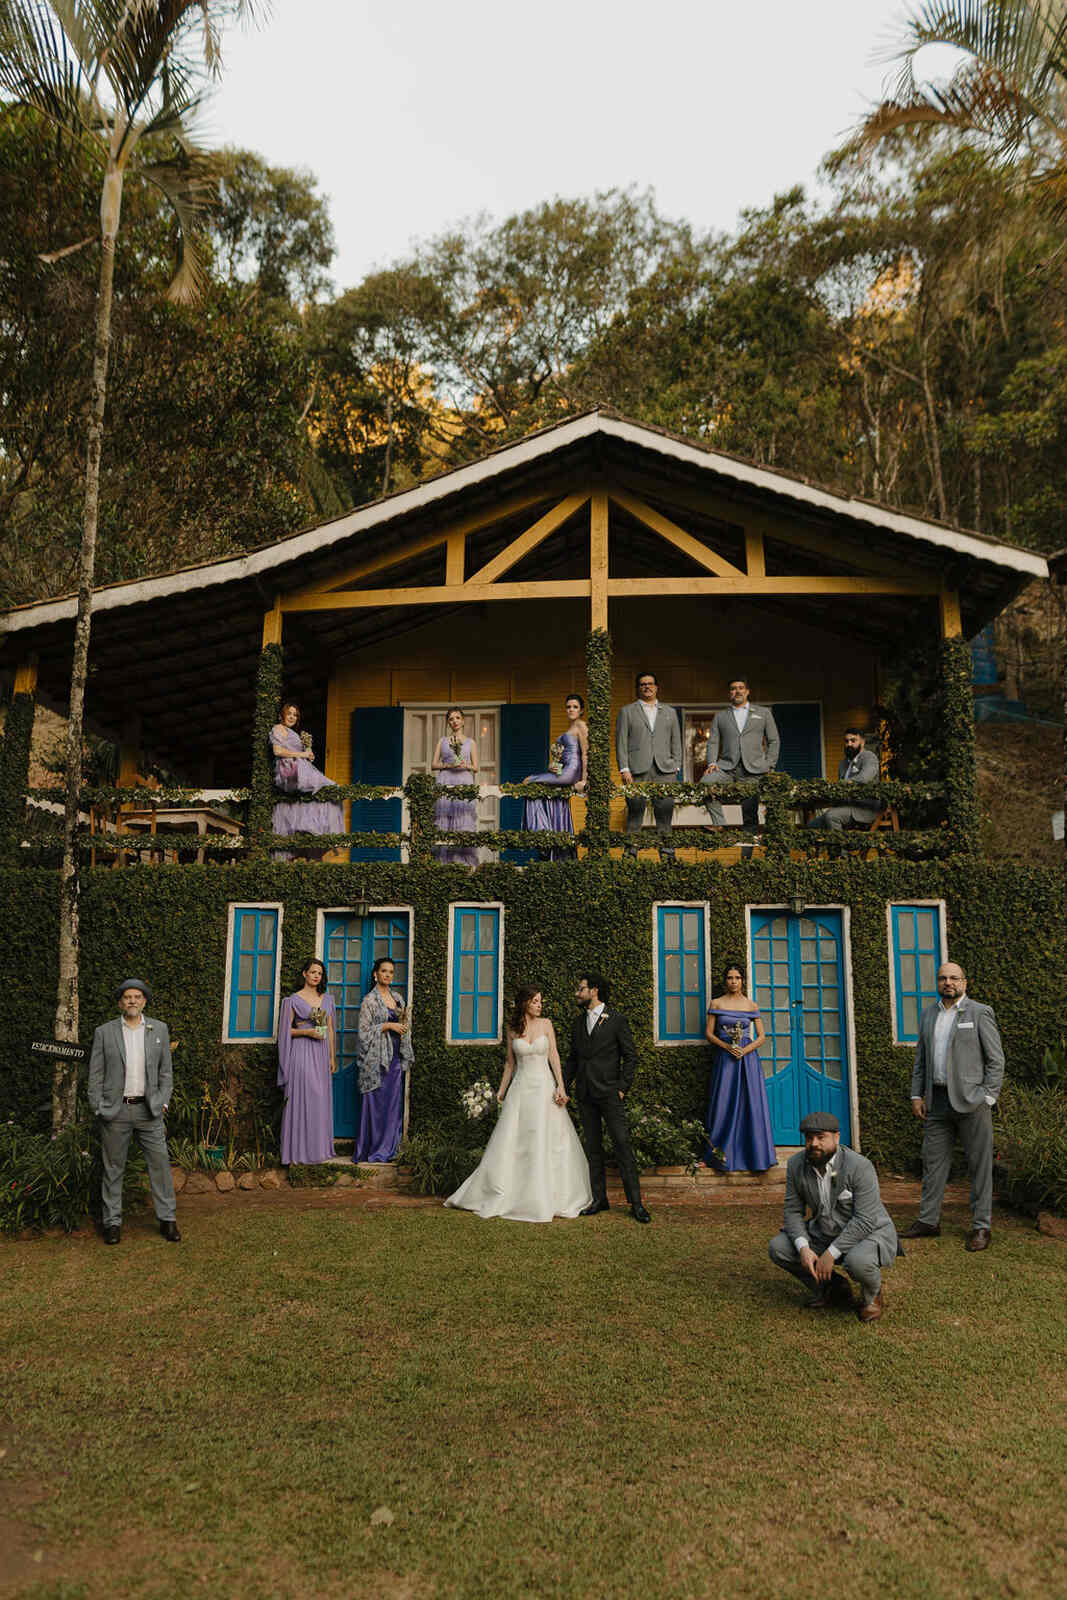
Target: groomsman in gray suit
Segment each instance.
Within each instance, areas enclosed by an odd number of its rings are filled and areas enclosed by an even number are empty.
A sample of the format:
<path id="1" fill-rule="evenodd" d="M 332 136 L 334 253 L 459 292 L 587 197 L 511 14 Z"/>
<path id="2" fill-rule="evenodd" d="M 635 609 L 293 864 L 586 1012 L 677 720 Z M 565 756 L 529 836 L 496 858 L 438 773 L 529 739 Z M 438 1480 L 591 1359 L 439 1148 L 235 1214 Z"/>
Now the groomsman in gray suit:
<path id="1" fill-rule="evenodd" d="M 838 1118 L 828 1112 L 809 1113 L 800 1123 L 806 1146 L 790 1158 L 787 1167 L 783 1230 L 769 1242 L 770 1260 L 814 1290 L 805 1308 L 825 1311 L 837 1300 L 851 1305 L 851 1287 L 836 1269 L 838 1265 L 859 1284 L 862 1298 L 855 1312 L 862 1323 L 880 1319 L 885 1305 L 880 1272 L 894 1262 L 899 1248 L 895 1227 L 881 1200 L 876 1171 L 870 1161 L 841 1143 Z"/>
<path id="2" fill-rule="evenodd" d="M 911 1084 L 911 1102 L 914 1115 L 924 1123 L 922 1150 L 923 1177 L 919 1217 L 903 1234 L 906 1239 L 939 1235 L 942 1202 L 957 1134 L 965 1150 L 971 1183 L 972 1229 L 964 1247 L 970 1252 L 985 1250 L 991 1242 L 993 1155 L 992 1109 L 1000 1095 L 1006 1058 L 992 1007 L 970 1000 L 965 973 L 959 963 L 945 962 L 936 974 L 940 1000 L 925 1008 L 920 1019 Z"/>
<path id="3" fill-rule="evenodd" d="M 171 1243 L 181 1241 L 175 1218 L 176 1204 L 163 1119 L 172 1091 L 173 1079 L 169 1033 L 165 1024 L 143 1014 L 152 993 L 143 978 L 125 978 L 115 991 L 121 1015 L 95 1029 L 89 1063 L 88 1102 L 99 1122 L 104 1172 L 102 1188 L 104 1242 L 117 1245 L 121 1238 L 123 1178 L 131 1136 L 135 1136 L 145 1156 L 154 1207 L 162 1236 Z"/>
<path id="4" fill-rule="evenodd" d="M 879 758 L 865 747 L 865 733 L 857 728 L 851 727 L 846 730 L 844 738 L 844 755 L 838 767 L 838 782 L 863 783 L 878 782 L 880 775 Z M 809 820 L 808 827 L 840 831 L 849 826 L 869 826 L 879 814 L 878 806 L 842 804 L 820 811 Z"/>
<path id="5" fill-rule="evenodd" d="M 737 676 L 728 686 L 729 706 L 717 712 L 712 722 L 707 749 L 707 768 L 700 781 L 707 785 L 730 784 L 761 776 L 775 769 L 780 751 L 780 737 L 770 708 L 750 702 L 748 681 Z M 754 792 L 742 801 L 742 819 L 745 828 L 752 829 L 758 825 L 758 798 Z M 725 826 L 725 816 L 721 803 L 709 799 L 707 807 L 712 825 Z"/>
<path id="6" fill-rule="evenodd" d="M 659 702 L 657 680 L 653 672 L 640 672 L 636 680 L 637 700 L 624 706 L 618 714 L 616 729 L 616 754 L 622 783 L 626 786 L 635 781 L 674 782 L 682 763 L 682 740 L 677 713 L 673 707 Z M 669 841 L 674 805 L 672 799 L 664 798 L 652 801 L 661 855 L 664 859 L 674 859 L 674 850 Z M 641 833 L 648 804 L 643 796 L 627 796 L 627 830 L 626 855 L 637 857 L 636 835 Z"/>

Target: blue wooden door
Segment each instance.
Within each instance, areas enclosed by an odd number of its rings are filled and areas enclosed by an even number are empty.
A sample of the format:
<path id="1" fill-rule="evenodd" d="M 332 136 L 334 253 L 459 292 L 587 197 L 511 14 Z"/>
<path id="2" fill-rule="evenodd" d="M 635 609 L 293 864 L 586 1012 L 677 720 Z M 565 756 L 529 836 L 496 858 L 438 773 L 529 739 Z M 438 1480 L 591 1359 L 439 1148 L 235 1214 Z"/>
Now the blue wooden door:
<path id="1" fill-rule="evenodd" d="M 338 1070 L 333 1079 L 333 1118 L 335 1139 L 354 1139 L 359 1128 L 360 1107 L 356 1055 L 360 1003 L 371 986 L 373 961 L 386 955 L 395 962 L 395 989 L 409 997 L 409 918 L 406 912 L 376 912 L 363 919 L 342 911 L 325 916 L 325 959 L 336 1010 Z"/>
<path id="2" fill-rule="evenodd" d="M 843 1143 L 851 1140 L 842 918 L 840 911 L 811 911 L 797 917 L 783 910 L 752 915 L 753 996 L 762 1014 L 768 1039 L 761 1053 L 775 1142 L 781 1145 L 801 1145 L 800 1122 L 811 1111 L 830 1111 L 840 1119 Z"/>

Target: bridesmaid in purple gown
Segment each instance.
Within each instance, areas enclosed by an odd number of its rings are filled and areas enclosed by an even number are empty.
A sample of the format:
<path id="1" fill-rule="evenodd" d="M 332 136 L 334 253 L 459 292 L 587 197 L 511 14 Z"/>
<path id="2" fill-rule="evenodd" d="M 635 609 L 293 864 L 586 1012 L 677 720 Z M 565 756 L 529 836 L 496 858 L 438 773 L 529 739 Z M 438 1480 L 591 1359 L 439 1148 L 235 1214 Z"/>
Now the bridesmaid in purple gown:
<path id="1" fill-rule="evenodd" d="M 304 746 L 299 730 L 300 712 L 297 704 L 290 702 L 281 705 L 279 720 L 270 733 L 271 749 L 275 759 L 275 786 L 280 792 L 311 797 L 324 787 L 332 787 L 332 781 L 313 764 L 313 750 Z M 281 835 L 306 832 L 326 835 L 343 833 L 345 829 L 342 808 L 335 803 L 300 798 L 276 803 L 272 813 L 272 832 Z"/>
<path id="2" fill-rule="evenodd" d="M 326 991 L 326 968 L 317 958 L 308 961 L 302 970 L 303 987 L 282 1001 L 278 1034 L 279 1067 L 278 1084 L 286 1093 L 281 1130 L 281 1158 L 283 1165 L 320 1163 L 334 1159 L 331 1074 L 336 1070 L 336 1045 L 334 1001 Z"/>
<path id="3" fill-rule="evenodd" d="M 574 792 L 582 792 L 586 787 L 588 731 L 584 718 L 584 699 L 577 693 L 567 696 L 564 707 L 570 726 L 554 744 L 550 753 L 550 766 L 548 771 L 527 776 L 523 781 L 529 783 L 549 784 L 572 788 Z M 569 797 L 556 799 L 531 799 L 524 803 L 523 827 L 528 830 L 573 833 L 574 829 Z M 540 852 L 544 859 L 571 859 L 576 853 L 573 848 Z"/>
<path id="4" fill-rule="evenodd" d="M 714 1070 L 707 1121 L 708 1143 L 705 1158 L 707 1164 L 721 1171 L 765 1171 L 777 1165 L 763 1070 L 757 1049 L 766 1036 L 758 1009 L 746 994 L 743 970 L 736 964 L 727 965 L 723 977 L 724 994 L 710 1002 L 706 1035 L 714 1050 Z"/>
<path id="5" fill-rule="evenodd" d="M 404 1076 L 412 1064 L 413 1054 L 403 998 L 392 989 L 395 972 L 394 962 L 383 956 L 375 962 L 372 974 L 375 982 L 360 1005 L 357 1044 L 358 1085 L 362 1096 L 360 1126 L 352 1158 L 356 1162 L 389 1162 L 395 1157 L 403 1134 Z"/>
<path id="6" fill-rule="evenodd" d="M 464 712 L 459 707 L 451 707 L 446 715 L 446 733 L 437 746 L 430 769 L 437 774 L 437 784 L 447 789 L 477 783 L 477 756 L 473 740 L 464 736 Z M 451 799 L 445 795 L 436 802 L 434 816 L 436 827 L 449 831 L 477 831 L 477 802 L 469 800 Z M 450 846 L 435 846 L 433 852 L 439 861 L 463 864 L 473 867 L 477 865 L 477 850 Z"/>

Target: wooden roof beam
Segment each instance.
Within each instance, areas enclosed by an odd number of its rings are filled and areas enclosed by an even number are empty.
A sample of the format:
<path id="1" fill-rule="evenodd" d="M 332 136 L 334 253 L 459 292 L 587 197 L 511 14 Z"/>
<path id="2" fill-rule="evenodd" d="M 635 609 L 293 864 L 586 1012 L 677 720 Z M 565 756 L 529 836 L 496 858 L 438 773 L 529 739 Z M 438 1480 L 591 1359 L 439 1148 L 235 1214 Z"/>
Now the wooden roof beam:
<path id="1" fill-rule="evenodd" d="M 468 585 L 493 583 L 522 559 L 562 525 L 589 499 L 589 491 L 580 491 L 566 497 L 542 516 L 527 530 L 512 541 L 468 580 Z"/>
<path id="2" fill-rule="evenodd" d="M 744 577 L 739 569 L 643 501 L 623 490 L 614 487 L 609 490 L 610 498 L 637 520 L 686 555 L 704 569 L 721 577 Z"/>

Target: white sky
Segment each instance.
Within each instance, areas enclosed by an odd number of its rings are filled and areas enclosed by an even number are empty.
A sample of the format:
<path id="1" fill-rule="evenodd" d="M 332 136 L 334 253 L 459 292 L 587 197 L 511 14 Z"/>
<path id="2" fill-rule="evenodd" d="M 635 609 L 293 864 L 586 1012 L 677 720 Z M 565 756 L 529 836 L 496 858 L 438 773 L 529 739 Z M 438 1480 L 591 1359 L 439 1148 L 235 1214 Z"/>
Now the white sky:
<path id="1" fill-rule="evenodd" d="M 223 82 L 207 109 L 204 132 L 211 141 L 253 148 L 272 164 L 309 168 L 329 201 L 339 250 L 332 270 L 340 288 L 404 254 L 412 243 L 482 210 L 500 218 L 558 195 L 576 196 L 615 186 L 652 186 L 662 210 L 704 228 L 731 229 L 741 207 L 760 206 L 796 182 L 810 185 L 818 163 L 878 95 L 889 70 L 881 56 L 906 8 L 902 0 L 678 0 L 451 0 L 274 0 L 272 17 L 260 31 L 232 31 L 227 40 Z"/>

